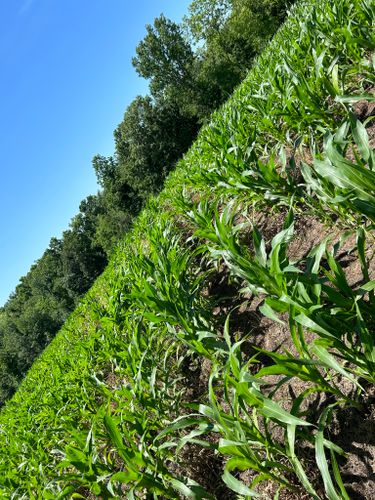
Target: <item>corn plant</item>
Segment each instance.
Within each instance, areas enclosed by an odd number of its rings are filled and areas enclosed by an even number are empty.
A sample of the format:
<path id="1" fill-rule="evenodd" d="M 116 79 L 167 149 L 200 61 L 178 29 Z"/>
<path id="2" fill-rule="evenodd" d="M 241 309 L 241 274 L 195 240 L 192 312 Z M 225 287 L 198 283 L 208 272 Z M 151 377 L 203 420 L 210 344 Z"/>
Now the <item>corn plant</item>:
<path id="1" fill-rule="evenodd" d="M 225 323 L 224 334 L 228 347 L 227 360 L 221 365 L 215 365 L 212 370 L 209 382 L 208 400 L 206 404 L 190 405 L 200 412 L 179 418 L 157 436 L 156 441 L 169 437 L 169 445 L 174 446 L 179 450 L 189 442 L 212 448 L 227 458 L 222 478 L 228 487 L 238 494 L 251 497 L 260 497 L 255 487 L 263 481 L 274 481 L 280 489 L 287 488 L 298 492 L 296 482 L 291 481 L 292 476 L 298 480 L 312 498 L 320 498 L 305 471 L 302 462 L 298 457 L 299 447 L 305 442 L 309 442 L 316 447 L 317 461 L 329 499 L 338 499 L 337 486 L 344 499 L 348 497 L 337 469 L 332 480 L 325 453 L 329 451 L 333 461 L 336 461 L 335 454 L 344 455 L 344 450 L 324 437 L 326 420 L 333 411 L 333 405 L 324 410 L 319 420 L 319 430 L 315 433 L 313 425 L 299 416 L 301 403 L 308 394 L 325 390 L 324 383 L 301 394 L 288 411 L 274 401 L 274 395 L 282 384 L 277 382 L 273 391 L 261 389 L 271 385 L 263 378 L 274 373 L 271 366 L 254 375 L 250 374 L 256 357 L 244 362 L 240 349 L 242 341 L 232 344 L 229 333 L 229 317 Z M 233 471 L 244 471 L 249 469 L 253 470 L 254 478 L 249 486 L 234 476 Z M 213 443 L 204 439 L 210 431 L 221 436 Z M 178 430 L 190 428 L 194 428 L 182 438 L 178 438 Z M 308 366 L 310 362 L 301 360 L 299 373 L 303 365 Z M 288 378 L 294 375 L 289 372 Z M 278 435 L 284 436 L 282 441 Z"/>
<path id="2" fill-rule="evenodd" d="M 209 358 L 211 349 L 219 348 L 221 344 L 210 322 L 210 305 L 208 301 L 203 299 L 201 292 L 207 276 L 205 272 L 192 273 L 193 263 L 200 253 L 189 248 L 182 248 L 180 237 L 173 230 L 171 226 L 167 225 L 163 228 L 157 227 L 151 232 L 147 254 L 141 254 L 134 260 L 132 289 L 129 293 L 129 297 L 140 309 L 144 317 L 155 324 L 163 323 L 167 324 L 172 333 L 181 340 L 191 349 Z"/>
<path id="3" fill-rule="evenodd" d="M 211 256 L 216 259 L 223 259 L 231 273 L 246 284 L 246 289 L 253 293 L 265 295 L 265 300 L 260 309 L 262 313 L 274 320 L 279 321 L 277 314 L 281 312 L 289 314 L 292 339 L 299 353 L 305 356 L 315 355 L 329 368 L 333 368 L 344 374 L 324 348 L 329 346 L 339 351 L 343 359 L 355 364 L 358 368 L 358 374 L 373 381 L 373 344 L 370 333 L 373 321 L 372 307 L 363 298 L 367 292 L 372 292 L 373 282 L 369 281 L 366 263 L 364 259 L 364 232 L 359 233 L 359 252 L 366 283 L 357 291 L 352 290 L 339 263 L 335 258 L 339 245 L 330 252 L 326 251 L 328 240 L 324 241 L 310 252 L 305 270 L 302 267 L 303 263 L 293 263 L 289 261 L 287 254 L 288 243 L 293 235 L 292 211 L 286 219 L 283 230 L 272 239 L 270 251 L 267 255 L 265 242 L 256 228 L 252 230 L 253 242 L 253 254 L 239 241 L 239 233 L 244 224 L 234 224 L 235 211 L 229 205 L 220 215 L 217 209 L 213 216 L 207 205 L 201 204 L 188 216 L 200 226 L 196 232 L 197 236 L 208 240 L 207 246 Z M 303 328 L 311 329 L 321 337 L 319 346 L 309 350 L 304 338 Z M 322 255 L 325 254 L 330 272 L 326 272 L 321 266 Z M 346 371 L 344 376 L 354 380 Z M 359 344 L 357 339 L 363 339 Z"/>
<path id="4" fill-rule="evenodd" d="M 350 121 L 344 123 L 339 129 L 334 136 L 329 134 L 326 139 L 323 159 L 316 158 L 311 167 L 306 164 L 302 165 L 301 170 L 306 184 L 306 188 L 311 195 L 317 197 L 324 205 L 328 206 L 342 218 L 346 220 L 351 216 L 354 223 L 361 222 L 364 216 L 373 223 L 375 219 L 375 175 L 374 171 L 375 159 L 375 152 L 370 146 L 365 126 L 352 115 Z M 349 144 L 356 161 L 348 161 L 345 154 Z M 354 143 L 349 142 L 348 133 L 351 126 Z"/>

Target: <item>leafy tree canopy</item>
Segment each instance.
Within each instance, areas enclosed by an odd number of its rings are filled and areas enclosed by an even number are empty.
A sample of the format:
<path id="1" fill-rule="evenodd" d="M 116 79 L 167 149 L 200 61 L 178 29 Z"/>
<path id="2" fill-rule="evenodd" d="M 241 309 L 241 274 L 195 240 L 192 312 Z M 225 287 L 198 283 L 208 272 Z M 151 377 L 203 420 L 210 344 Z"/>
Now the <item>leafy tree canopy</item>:
<path id="1" fill-rule="evenodd" d="M 177 24 L 162 15 L 154 20 L 154 26 L 146 25 L 147 34 L 136 48 L 136 55 L 133 59 L 132 62 L 139 75 L 150 80 L 150 89 L 152 94 L 156 96 L 170 86 L 185 85 L 188 81 L 190 74 L 190 67 L 194 59 L 194 55 L 190 45 L 184 36 L 182 28 Z"/>

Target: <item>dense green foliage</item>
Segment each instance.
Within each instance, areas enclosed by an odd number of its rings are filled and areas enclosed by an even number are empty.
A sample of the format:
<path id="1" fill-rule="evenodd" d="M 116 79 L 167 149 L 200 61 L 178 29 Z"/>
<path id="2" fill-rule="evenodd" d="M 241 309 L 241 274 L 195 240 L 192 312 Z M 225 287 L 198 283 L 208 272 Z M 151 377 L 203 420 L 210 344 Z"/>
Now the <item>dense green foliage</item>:
<path id="1" fill-rule="evenodd" d="M 55 335 L 81 298 L 104 269 L 117 242 L 131 227 L 134 219 L 150 195 L 159 193 L 167 175 L 190 146 L 200 127 L 211 111 L 223 102 L 241 80 L 251 65 L 254 56 L 275 31 L 285 15 L 285 1 L 271 2 L 265 0 L 259 3 L 247 0 L 224 3 L 219 9 L 224 17 L 218 30 L 203 33 L 196 18 L 212 19 L 211 5 L 201 0 L 193 3 L 189 14 L 181 27 L 163 16 L 156 19 L 153 26 L 148 26 L 146 35 L 137 48 L 134 66 L 139 73 L 150 81 L 150 96 L 136 98 L 127 108 L 123 120 L 115 130 L 115 154 L 108 158 L 96 155 L 92 163 L 102 190 L 96 195 L 90 196 L 80 204 L 80 211 L 60 240 L 53 238 L 48 249 L 23 278 L 0 313 L 0 406 L 14 391 L 34 360 Z M 196 49 L 193 42 L 198 38 L 206 44 L 204 48 Z M 260 5 L 264 7 L 262 19 L 258 18 Z M 244 33 L 242 25 L 244 21 L 247 27 Z M 240 12 L 246 12 L 245 18 Z"/>
<path id="2" fill-rule="evenodd" d="M 197 141 L 176 167 L 159 196 L 151 198 L 100 277 L 56 337 L 32 367 L 14 397 L 5 405 L 0 416 L 0 491 L 4 498 L 227 498 L 277 497 L 284 489 L 296 498 L 347 500 L 352 496 L 350 478 L 342 474 L 344 462 L 353 449 L 344 449 L 330 423 L 341 413 L 361 412 L 367 403 L 366 393 L 375 383 L 374 306 L 374 269 L 370 267 L 368 249 L 373 248 L 375 203 L 374 150 L 368 134 L 375 116 L 359 114 L 355 105 L 374 103 L 375 69 L 374 4 L 369 0 L 308 0 L 299 4 L 232 97 L 201 130 Z M 307 215 L 325 223 L 329 230 L 302 255 L 293 255 L 292 248 L 299 221 Z M 114 196 L 119 194 L 116 160 L 97 158 L 96 168 L 102 183 L 109 182 Z M 281 326 L 279 347 L 266 348 L 270 330 L 262 331 L 259 345 L 259 317 Z M 357 282 L 352 283 L 344 266 L 345 243 L 351 238 L 350 254 L 357 264 Z M 271 235 L 257 227 L 261 213 L 281 221 Z M 241 326 L 237 312 L 252 305 L 257 311 Z M 126 184 L 125 196 L 131 196 L 138 186 Z"/>

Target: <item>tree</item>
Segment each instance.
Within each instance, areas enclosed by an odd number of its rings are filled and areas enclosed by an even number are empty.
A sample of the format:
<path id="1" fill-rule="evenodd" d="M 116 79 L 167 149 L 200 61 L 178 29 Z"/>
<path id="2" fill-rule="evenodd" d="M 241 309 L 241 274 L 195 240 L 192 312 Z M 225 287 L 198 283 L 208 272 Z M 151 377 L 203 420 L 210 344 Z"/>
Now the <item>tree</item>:
<path id="1" fill-rule="evenodd" d="M 230 14 L 232 4 L 232 0 L 193 0 L 189 7 L 189 15 L 184 17 L 184 24 L 191 36 L 194 42 L 198 44 L 201 42 L 205 43 L 221 30 Z"/>
<path id="2" fill-rule="evenodd" d="M 105 252 L 108 257 L 110 255 L 115 245 L 122 235 L 130 229 L 133 220 L 135 216 L 139 211 L 141 207 L 141 200 L 134 187 L 130 185 L 124 172 L 124 169 L 120 167 L 119 162 L 113 157 L 105 157 L 98 155 L 93 158 L 93 165 L 99 182 L 103 189 L 97 196 L 97 201 L 101 209 L 96 219 L 95 234 L 95 241 Z"/>
<path id="3" fill-rule="evenodd" d="M 185 38 L 181 27 L 177 24 L 162 15 L 154 20 L 154 26 L 146 25 L 147 34 L 139 44 L 136 49 L 136 55 L 133 59 L 132 62 L 139 75 L 150 80 L 150 88 L 151 92 L 155 97 L 170 87 L 183 87 L 189 85 L 190 73 L 190 68 L 194 60 L 194 55 L 191 46 Z"/>
<path id="4" fill-rule="evenodd" d="M 228 98 L 236 87 L 245 77 L 252 65 L 255 57 L 259 54 L 286 16 L 288 7 L 292 4 L 294 0 L 194 0 L 189 9 L 189 16 L 185 17 L 184 23 L 192 38 L 199 45 L 194 65 L 194 85 L 196 98 L 195 103 L 197 114 L 201 121 Z"/>
<path id="5" fill-rule="evenodd" d="M 116 176 L 117 164 L 112 156 L 108 157 L 103 156 L 98 154 L 93 157 L 92 163 L 99 185 L 104 189 L 108 188 L 113 181 L 115 180 Z"/>
<path id="6" fill-rule="evenodd" d="M 103 212 L 97 196 L 90 196 L 81 202 L 80 207 L 80 212 L 71 220 L 70 229 L 64 232 L 63 236 L 61 252 L 61 259 L 64 285 L 68 292 L 75 302 L 89 289 L 95 279 L 104 269 L 107 263 L 107 256 L 103 249 L 98 243 L 96 239 L 96 235 L 98 219 Z"/>
<path id="7" fill-rule="evenodd" d="M 162 97 L 155 99 L 138 96 L 127 109 L 124 118 L 115 131 L 116 155 L 120 170 L 122 179 L 127 182 L 143 201 L 151 194 L 157 193 L 161 190 L 166 175 L 174 166 L 176 162 L 189 147 L 198 130 L 197 120 L 193 118 L 182 115 L 178 104 L 170 98 Z"/>

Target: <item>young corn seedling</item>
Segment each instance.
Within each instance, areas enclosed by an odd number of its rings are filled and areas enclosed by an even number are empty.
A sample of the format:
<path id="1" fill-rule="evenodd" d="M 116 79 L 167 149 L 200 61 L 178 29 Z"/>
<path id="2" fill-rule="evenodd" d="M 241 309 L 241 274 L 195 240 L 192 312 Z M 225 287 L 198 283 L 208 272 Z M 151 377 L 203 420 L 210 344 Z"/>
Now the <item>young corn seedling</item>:
<path id="1" fill-rule="evenodd" d="M 207 168 L 198 171 L 191 176 L 189 183 L 194 189 L 201 185 L 211 189 L 211 193 L 221 193 L 227 196 L 246 196 L 246 198 L 258 203 L 276 201 L 289 204 L 290 198 L 297 193 L 297 186 L 290 166 L 273 152 L 268 154 L 268 160 L 261 159 L 254 149 L 256 141 L 256 130 L 254 126 L 229 115 L 225 126 L 231 130 L 228 132 L 229 142 L 224 149 L 220 144 L 220 153 L 212 157 Z M 215 129 L 210 130 L 213 137 L 217 138 L 217 133 Z M 206 136 L 211 146 L 210 137 L 207 130 Z M 237 128 L 230 122 L 234 121 Z"/>
<path id="2" fill-rule="evenodd" d="M 344 454 L 343 450 L 324 437 L 324 424 L 320 421 L 319 432 L 315 433 L 315 427 L 299 416 L 301 403 L 311 390 L 301 394 L 295 401 L 290 411 L 285 410 L 274 399 L 274 394 L 280 386 L 280 382 L 276 384 L 276 390 L 266 395 L 262 387 L 269 387 L 269 383 L 261 377 L 269 375 L 266 371 L 251 376 L 251 367 L 256 358 L 243 362 L 240 346 L 242 341 L 232 344 L 229 334 L 229 321 L 227 320 L 224 330 L 224 334 L 228 347 L 227 357 L 223 364 L 213 366 L 209 382 L 209 395 L 207 404 L 193 405 L 199 413 L 180 418 L 164 430 L 156 439 L 160 440 L 169 434 L 169 444 L 179 450 L 188 443 L 214 448 L 219 453 L 225 456 L 226 460 L 222 479 L 227 486 L 238 494 L 251 497 L 260 497 L 255 487 L 264 481 L 271 481 L 279 485 L 279 489 L 286 488 L 298 491 L 295 480 L 291 482 L 291 477 L 295 476 L 310 495 L 316 499 L 320 498 L 308 478 L 298 454 L 297 442 L 309 442 L 317 447 L 317 462 L 327 488 L 329 498 L 338 498 L 330 494 L 330 490 L 335 491 L 325 456 L 325 450 L 330 450 L 333 457 L 337 454 Z M 249 485 L 238 479 L 238 473 L 251 469 L 253 478 Z M 220 435 L 220 439 L 215 441 L 203 439 L 210 432 Z M 191 427 L 194 429 L 180 439 L 178 432 Z M 335 473 L 335 478 L 340 485 L 339 472 Z M 324 386 L 313 390 L 324 390 Z"/>
<path id="3" fill-rule="evenodd" d="M 134 258 L 133 270 L 132 289 L 129 296 L 141 311 L 144 317 L 155 324 L 163 323 L 167 324 L 173 334 L 182 341 L 190 348 L 200 354 L 210 357 L 215 350 L 223 347 L 223 343 L 218 340 L 216 332 L 211 324 L 210 307 L 208 301 L 203 298 L 201 292 L 207 273 L 203 272 L 192 273 L 193 263 L 200 252 L 182 246 L 180 237 L 175 234 L 169 225 L 162 228 L 156 227 L 151 231 L 149 243 L 148 254 L 141 254 Z"/>
<path id="4" fill-rule="evenodd" d="M 302 164 L 301 171 L 306 183 L 306 188 L 310 196 L 316 196 L 324 206 L 329 206 L 331 210 L 347 223 L 350 216 L 354 225 L 363 222 L 364 215 L 372 224 L 375 220 L 375 152 L 370 146 L 367 132 L 363 124 L 352 115 L 350 121 L 343 124 L 334 136 L 328 135 L 326 141 L 323 159 L 315 159 L 311 168 L 307 164 Z M 347 159 L 346 154 L 349 145 L 354 157 L 354 162 Z M 347 137 L 351 126 L 354 143 L 350 142 Z"/>
<path id="5" fill-rule="evenodd" d="M 129 311 L 128 316 L 121 328 L 127 338 L 127 346 L 124 350 L 124 339 L 119 336 L 110 338 L 111 352 L 115 353 L 112 363 L 116 366 L 115 377 L 122 382 L 114 394 L 98 377 L 93 377 L 108 401 L 92 418 L 96 445 L 93 449 L 93 430 L 88 434 L 85 446 L 86 432 L 72 433 L 72 439 L 78 443 L 75 447 L 66 447 L 64 460 L 60 465 L 61 469 L 74 468 L 76 472 L 64 472 L 60 477 L 62 481 L 69 481 L 70 485 L 61 492 L 61 498 L 85 488 L 104 498 L 116 498 L 126 493 L 129 499 L 147 491 L 157 497 L 174 498 L 180 493 L 197 498 L 210 498 L 199 485 L 188 479 L 171 474 L 167 465 L 173 458 L 167 446 L 157 447 L 153 446 L 154 436 L 162 429 L 164 421 L 169 421 L 178 411 L 182 390 L 178 387 L 180 380 L 176 375 L 183 358 L 178 352 L 178 346 L 166 335 L 161 335 L 161 330 L 134 316 L 133 311 Z M 113 323 L 106 324 L 113 329 Z"/>
<path id="6" fill-rule="evenodd" d="M 310 280 L 311 286 L 304 288 L 306 293 L 310 296 L 313 303 L 312 307 L 297 311 L 293 318 L 296 323 L 315 332 L 319 338 L 313 342 L 315 346 L 311 349 L 318 358 L 327 353 L 326 349 L 331 349 L 344 363 L 349 365 L 347 370 L 352 371 L 357 377 L 361 377 L 374 384 L 375 379 L 375 358 L 374 341 L 371 332 L 374 326 L 374 302 L 373 291 L 375 287 L 375 282 L 370 280 L 365 255 L 365 241 L 364 232 L 361 228 L 358 232 L 357 243 L 358 253 L 361 264 L 364 284 L 355 290 L 349 285 L 345 273 L 336 256 L 339 246 L 334 247 L 330 252 L 325 248 L 327 242 L 323 242 L 310 253 L 310 259 L 309 268 L 304 278 L 305 283 Z M 328 269 L 320 266 L 320 259 L 325 254 Z"/>
<path id="7" fill-rule="evenodd" d="M 323 242 L 311 251 L 306 270 L 303 272 L 303 263 L 296 265 L 290 262 L 287 256 L 287 246 L 293 235 L 292 212 L 288 215 L 282 231 L 273 238 L 270 251 L 267 255 L 265 243 L 257 229 L 253 229 L 253 254 L 239 242 L 239 232 L 243 226 L 234 224 L 234 210 L 229 205 L 220 216 L 217 209 L 212 221 L 212 213 L 207 204 L 200 204 L 189 216 L 199 227 L 195 234 L 208 241 L 208 250 L 214 259 L 223 259 L 233 275 L 241 279 L 252 293 L 264 295 L 265 299 L 260 311 L 272 320 L 279 321 L 278 313 L 288 313 L 292 339 L 300 355 L 309 358 L 317 356 L 321 364 L 328 370 L 333 369 L 356 384 L 355 380 L 328 352 L 325 347 L 336 347 L 347 361 L 354 362 L 362 374 L 372 378 L 372 344 L 369 339 L 372 321 L 369 306 L 360 298 L 371 283 L 356 295 L 346 281 L 344 272 L 333 255 L 327 254 L 328 263 L 333 271 L 332 275 L 321 271 L 321 259 L 325 251 L 327 240 Z M 333 332 L 329 335 L 335 337 L 335 344 L 322 344 L 311 349 L 306 343 L 304 335 L 304 328 L 309 328 L 322 335 L 324 330 Z M 365 348 L 356 346 L 354 339 L 358 339 L 358 328 L 362 328 L 359 337 L 365 338 Z M 331 277 L 332 288 L 324 282 Z M 347 297 L 343 296 L 340 290 L 350 295 Z M 369 362 L 366 371 L 362 367 Z M 333 393 L 338 391 L 332 386 Z M 362 259 L 364 270 L 366 265 Z"/>
<path id="8" fill-rule="evenodd" d="M 208 242 L 204 245 L 212 258 L 216 260 L 223 259 L 228 268 L 233 275 L 245 281 L 248 288 L 254 294 L 265 294 L 277 298 L 282 296 L 293 284 L 290 280 L 290 276 L 295 281 L 295 274 L 301 272 L 289 260 L 286 253 L 287 245 L 293 234 L 293 215 L 291 211 L 284 222 L 284 229 L 272 239 L 270 251 L 267 255 L 265 243 L 258 229 L 254 227 L 252 232 L 253 252 L 251 253 L 239 240 L 240 231 L 244 228 L 244 223 L 234 224 L 237 214 L 233 204 L 228 204 L 220 214 L 218 207 L 213 211 L 206 202 L 202 202 L 186 215 L 197 227 L 194 235 Z"/>

